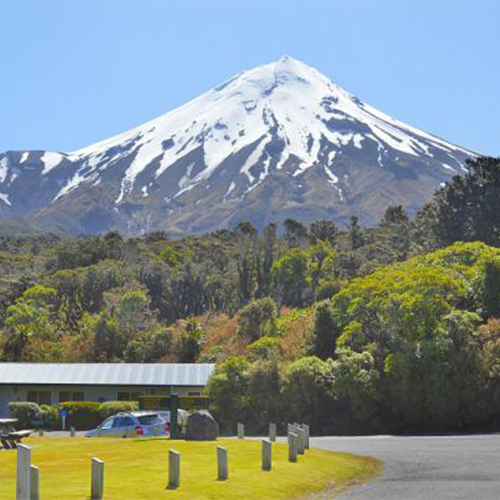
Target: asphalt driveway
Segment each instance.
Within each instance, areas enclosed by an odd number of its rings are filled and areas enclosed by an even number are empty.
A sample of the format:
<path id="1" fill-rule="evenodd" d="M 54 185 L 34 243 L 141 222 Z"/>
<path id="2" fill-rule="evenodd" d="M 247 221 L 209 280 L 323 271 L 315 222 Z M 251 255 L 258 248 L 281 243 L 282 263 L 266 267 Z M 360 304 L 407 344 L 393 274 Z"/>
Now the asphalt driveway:
<path id="1" fill-rule="evenodd" d="M 433 436 L 404 437 L 398 436 L 336 437 L 313 438 L 311 443 L 314 447 L 376 457 L 385 463 L 385 471 L 376 480 L 353 489 L 339 497 L 343 500 L 438 500 L 444 499 L 477 500 L 500 500 L 500 434 L 483 435 Z"/>

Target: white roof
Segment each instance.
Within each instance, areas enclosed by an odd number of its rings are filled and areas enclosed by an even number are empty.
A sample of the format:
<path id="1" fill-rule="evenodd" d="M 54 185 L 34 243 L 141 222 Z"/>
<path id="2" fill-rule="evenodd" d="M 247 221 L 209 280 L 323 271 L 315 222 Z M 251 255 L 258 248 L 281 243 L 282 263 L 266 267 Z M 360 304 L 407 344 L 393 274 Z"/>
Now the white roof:
<path id="1" fill-rule="evenodd" d="M 4 384 L 75 385 L 114 385 L 161 386 L 165 385 L 178 386 L 205 386 L 215 366 L 214 364 L 180 364 L 160 363 L 154 364 L 126 363 L 12 363 L 0 363 L 0 385 Z"/>

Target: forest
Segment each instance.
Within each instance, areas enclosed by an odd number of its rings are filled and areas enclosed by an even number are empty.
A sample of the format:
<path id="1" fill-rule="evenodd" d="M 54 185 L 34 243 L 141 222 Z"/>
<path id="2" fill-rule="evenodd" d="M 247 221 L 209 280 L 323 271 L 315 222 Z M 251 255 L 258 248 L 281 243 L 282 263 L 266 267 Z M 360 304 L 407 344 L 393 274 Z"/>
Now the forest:
<path id="1" fill-rule="evenodd" d="M 127 239 L 117 232 L 76 238 L 44 233 L 0 234 L 0 361 L 57 362 L 179 362 L 218 363 L 208 387 L 213 412 L 225 430 L 239 421 L 257 432 L 270 422 L 297 421 L 310 423 L 317 433 L 384 432 L 497 428 L 500 422 L 500 158 L 481 157 L 467 162 L 468 173 L 446 182 L 411 220 L 402 206 L 389 206 L 377 227 L 364 227 L 355 216 L 345 229 L 326 219 L 305 225 L 291 218 L 258 231 L 250 222 L 241 222 L 233 229 L 175 239 L 161 231 Z"/>

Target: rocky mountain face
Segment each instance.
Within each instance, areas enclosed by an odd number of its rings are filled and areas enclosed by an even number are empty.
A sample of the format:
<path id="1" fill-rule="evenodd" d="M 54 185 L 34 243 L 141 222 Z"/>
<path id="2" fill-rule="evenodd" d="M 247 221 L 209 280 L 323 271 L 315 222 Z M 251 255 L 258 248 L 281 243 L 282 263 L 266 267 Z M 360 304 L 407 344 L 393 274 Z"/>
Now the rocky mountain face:
<path id="1" fill-rule="evenodd" d="M 192 101 L 133 130 L 71 153 L 47 151 L 9 151 L 0 155 L 0 219 L 21 218 L 41 228 L 76 233 L 91 233 L 117 228 L 129 234 L 140 234 L 159 229 L 182 232 L 198 232 L 233 226 L 248 219 L 258 227 L 290 217 L 306 222 L 321 219 L 333 219 L 343 225 L 354 214 L 367 224 L 377 223 L 388 204 L 402 204 L 413 214 L 443 181 L 464 171 L 464 160 L 475 153 L 393 119 L 350 94 L 314 69 L 287 56 L 278 61 L 243 72 Z"/>

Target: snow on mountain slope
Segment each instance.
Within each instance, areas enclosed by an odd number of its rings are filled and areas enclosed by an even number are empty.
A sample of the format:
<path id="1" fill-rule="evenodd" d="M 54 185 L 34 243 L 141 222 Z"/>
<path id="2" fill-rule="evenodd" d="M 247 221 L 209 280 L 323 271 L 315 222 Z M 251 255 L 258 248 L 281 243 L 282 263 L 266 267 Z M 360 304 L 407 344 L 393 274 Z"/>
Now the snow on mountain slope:
<path id="1" fill-rule="evenodd" d="M 293 199 L 287 199 L 286 193 L 272 196 L 278 218 L 284 209 L 298 212 L 302 203 L 310 213 L 314 191 L 333 210 L 332 217 L 338 212 L 344 218 L 357 209 L 351 203 L 369 197 L 371 206 L 409 198 L 408 205 L 414 208 L 441 182 L 463 170 L 463 160 L 474 153 L 391 118 L 355 97 L 306 64 L 285 56 L 278 61 L 243 72 L 188 103 L 158 118 L 127 132 L 71 153 L 41 152 L 13 152 L 0 155 L 0 191 L 7 194 L 0 201 L 15 203 L 16 196 L 9 196 L 9 188 L 19 175 L 33 169 L 47 187 L 43 199 L 43 213 L 51 213 L 69 197 L 90 196 L 89 191 L 106 188 L 106 211 L 113 210 L 129 230 L 148 230 L 159 209 L 163 210 L 161 218 L 171 218 L 188 230 L 196 218 L 196 207 L 226 208 L 223 219 L 206 224 L 207 228 L 228 224 L 237 203 L 241 213 L 250 202 L 256 211 L 255 190 L 286 185 L 285 191 L 294 192 Z M 368 178 L 384 191 L 377 200 L 366 193 Z M 398 193 L 385 185 L 391 178 L 396 183 L 406 179 Z M 424 190 L 417 182 L 425 183 Z"/>
<path id="2" fill-rule="evenodd" d="M 292 155 L 302 162 L 293 175 L 299 175 L 318 162 L 322 138 L 339 149 L 351 143 L 360 150 L 365 140 L 375 141 L 380 151 L 390 148 L 415 156 L 428 155 L 430 145 L 447 153 L 453 166 L 443 162 L 443 167 L 458 172 L 460 167 L 454 163 L 457 153 L 471 153 L 466 150 L 452 145 L 438 138 L 397 121 L 358 100 L 314 69 L 285 55 L 279 61 L 244 72 L 179 108 L 128 132 L 70 154 L 72 159 L 85 159 L 85 167 L 90 166 L 85 177 L 78 173 L 58 195 L 66 194 L 84 181 L 93 179 L 92 172 L 112 163 L 126 151 L 136 156 L 125 172 L 117 202 L 121 202 L 134 185 L 137 176 L 156 159 L 156 179 L 179 159 L 202 145 L 206 167 L 178 191 L 183 192 L 189 187 L 209 178 L 221 163 L 237 150 L 248 146 L 268 134 L 271 127 L 277 126 L 277 137 L 283 141 L 284 148 L 276 168 L 280 169 Z M 250 188 L 263 180 L 269 172 L 254 180 L 247 170 L 263 153 L 265 142 L 261 142 L 254 154 L 240 170 L 248 176 Z M 342 123 L 343 128 L 335 127 L 335 121 Z M 114 148 L 120 148 L 115 154 L 108 154 Z M 350 131 L 349 124 L 357 124 Z"/>

